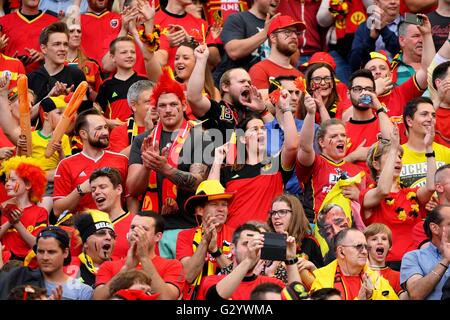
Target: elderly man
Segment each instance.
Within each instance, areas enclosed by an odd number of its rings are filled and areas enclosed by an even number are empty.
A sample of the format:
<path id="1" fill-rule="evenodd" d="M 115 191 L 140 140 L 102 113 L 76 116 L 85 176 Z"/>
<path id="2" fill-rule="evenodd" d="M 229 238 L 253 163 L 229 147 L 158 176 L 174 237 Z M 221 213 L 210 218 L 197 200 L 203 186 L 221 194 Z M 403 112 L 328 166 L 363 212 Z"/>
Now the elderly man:
<path id="1" fill-rule="evenodd" d="M 317 269 L 313 272 L 316 278 L 311 287 L 311 292 L 323 288 L 336 288 L 341 292 L 343 300 L 399 300 L 397 296 L 387 280 L 372 270 L 367 266 L 368 252 L 368 247 L 366 239 L 363 233 L 355 229 L 346 229 L 341 231 L 336 235 L 334 240 L 337 259 L 323 268 Z"/>

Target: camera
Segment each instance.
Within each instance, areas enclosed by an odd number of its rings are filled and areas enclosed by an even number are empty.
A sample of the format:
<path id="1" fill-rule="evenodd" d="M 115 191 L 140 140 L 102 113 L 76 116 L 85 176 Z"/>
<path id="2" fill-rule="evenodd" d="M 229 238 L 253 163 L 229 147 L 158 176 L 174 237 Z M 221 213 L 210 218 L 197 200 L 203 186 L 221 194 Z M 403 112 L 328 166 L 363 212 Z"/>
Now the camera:
<path id="1" fill-rule="evenodd" d="M 423 24 L 423 18 L 412 13 L 405 13 L 404 21 L 411 24 L 422 26 Z"/>
<path id="2" fill-rule="evenodd" d="M 286 260 L 286 242 L 287 238 L 286 234 L 282 234 L 270 232 L 266 232 L 264 235 L 264 244 L 261 250 L 261 259 L 265 260 L 269 260 L 282 261 Z"/>

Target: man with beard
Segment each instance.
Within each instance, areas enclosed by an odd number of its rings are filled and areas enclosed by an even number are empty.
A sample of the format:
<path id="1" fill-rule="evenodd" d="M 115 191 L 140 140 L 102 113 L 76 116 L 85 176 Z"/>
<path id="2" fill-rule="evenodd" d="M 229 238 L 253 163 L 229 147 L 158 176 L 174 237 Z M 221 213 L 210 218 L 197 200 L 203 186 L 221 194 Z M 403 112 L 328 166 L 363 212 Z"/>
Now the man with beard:
<path id="1" fill-rule="evenodd" d="M 348 91 L 348 95 L 353 105 L 353 112 L 352 116 L 345 124 L 347 135 L 347 141 L 348 147 L 346 161 L 356 163 L 369 174 L 370 173 L 366 164 L 367 154 L 370 147 L 373 143 L 377 142 L 380 132 L 382 138 L 389 139 L 392 128 L 392 124 L 390 121 L 385 108 L 383 108 L 375 93 L 375 82 L 372 74 L 369 70 L 363 69 L 354 72 L 349 79 L 350 87 Z M 374 115 L 374 111 L 378 116 Z"/>
<path id="2" fill-rule="evenodd" d="M 278 278 L 255 274 L 255 268 L 260 260 L 260 255 L 264 242 L 264 236 L 257 227 L 252 224 L 243 224 L 234 231 L 233 235 L 231 249 L 233 260 L 233 270 L 227 275 L 213 275 L 205 278 L 199 290 L 198 300 L 221 300 L 227 299 L 238 300 L 249 300 L 250 295 L 254 288 L 260 284 L 269 282 L 274 283 L 284 288 L 285 284 Z M 295 254 L 296 246 L 294 237 L 289 236 L 286 241 L 287 244 L 285 261 L 289 284 L 295 281 L 301 282 L 297 266 L 298 259 Z"/>
<path id="3" fill-rule="evenodd" d="M 237 123 L 244 119 L 246 114 L 252 111 L 260 113 L 264 122 L 268 122 L 274 119 L 264 104 L 262 96 L 252 84 L 250 76 L 246 70 L 242 68 L 238 68 L 227 70 L 222 76 L 220 80 L 220 91 L 222 99 L 219 103 L 202 95 L 205 79 L 204 75 L 209 53 L 208 47 L 201 45 L 195 49 L 194 54 L 196 58 L 196 63 L 187 88 L 187 100 L 195 116 L 200 120 L 204 120 L 203 125 L 204 129 L 218 129 L 220 132 L 214 132 L 210 130 L 210 134 L 215 136 L 216 140 L 216 146 L 220 145 L 226 142 L 230 139 L 231 133 L 236 127 Z"/>
<path id="4" fill-rule="evenodd" d="M 94 200 L 98 209 L 108 214 L 114 228 L 117 238 L 111 258 L 114 260 L 125 258 L 128 250 L 128 242 L 126 238 L 126 235 L 129 229 L 133 215 L 131 212 L 127 212 L 123 210 L 121 202 L 121 196 L 124 190 L 122 183 L 122 179 L 119 171 L 115 168 L 103 167 L 105 168 L 96 169 L 91 175 L 89 179 L 90 183 L 92 197 Z"/>
<path id="5" fill-rule="evenodd" d="M 78 263 L 74 263 L 80 266 L 78 276 L 82 279 L 84 283 L 92 287 L 94 286 L 97 271 L 103 262 L 111 260 L 111 256 L 115 245 L 115 240 L 117 236 L 108 214 L 104 212 L 96 210 L 89 210 L 76 217 L 75 226 L 79 233 L 83 244 L 83 250 L 78 257 Z"/>
<path id="6" fill-rule="evenodd" d="M 56 22 L 43 29 L 39 38 L 40 47 L 44 55 L 44 64 L 34 71 L 28 74 L 28 87 L 33 91 L 36 96 L 36 101 L 39 102 L 47 96 L 57 96 L 63 94 L 67 94 L 70 89 L 76 88 L 81 82 L 86 80 L 84 73 L 77 68 L 72 68 L 64 64 L 67 57 L 68 47 L 69 32 L 65 23 L 61 22 Z"/>
<path id="7" fill-rule="evenodd" d="M 77 116 L 75 127 L 75 132 L 81 139 L 83 146 L 82 152 L 62 160 L 57 167 L 54 177 L 54 212 L 57 217 L 65 210 L 76 212 L 86 208 L 95 209 L 96 205 L 90 193 L 89 177 L 95 169 L 106 167 L 112 167 L 118 169 L 121 174 L 122 181 L 126 181 L 128 166 L 128 158 L 124 155 L 104 150 L 109 144 L 109 130 L 104 118 L 96 109 L 88 109 Z"/>
<path id="8" fill-rule="evenodd" d="M 82 32 L 82 41 L 81 46 L 88 57 L 96 61 L 102 66 L 102 57 L 108 52 L 111 41 L 117 37 L 121 29 L 121 15 L 115 12 L 111 12 L 107 9 L 108 5 L 108 0 L 88 0 L 88 12 L 80 16 Z"/>
<path id="9" fill-rule="evenodd" d="M 326 266 L 313 271 L 316 278 L 311 287 L 311 292 L 323 288 L 335 288 L 340 291 L 343 300 L 398 300 L 398 297 L 387 280 L 382 277 L 379 273 L 371 269 L 367 266 L 369 246 L 364 235 L 361 231 L 354 229 L 344 229 L 337 234 L 334 239 L 336 254 L 337 259 Z"/>
<path id="10" fill-rule="evenodd" d="M 295 21 L 289 16 L 285 15 L 274 18 L 268 29 L 268 34 L 269 44 L 271 48 L 270 54 L 268 58 L 255 64 L 249 71 L 252 82 L 258 89 L 268 89 L 270 77 L 285 76 L 300 76 L 301 74 L 295 67 L 290 64 L 290 60 L 292 56 L 297 50 L 299 33 L 306 28 L 305 24 L 300 21 Z"/>

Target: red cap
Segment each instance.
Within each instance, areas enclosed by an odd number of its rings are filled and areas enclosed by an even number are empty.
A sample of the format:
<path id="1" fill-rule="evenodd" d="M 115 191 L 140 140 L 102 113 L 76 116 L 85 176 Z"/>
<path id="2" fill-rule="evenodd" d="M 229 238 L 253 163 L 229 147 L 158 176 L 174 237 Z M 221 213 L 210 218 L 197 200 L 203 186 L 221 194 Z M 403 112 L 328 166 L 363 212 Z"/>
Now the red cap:
<path id="1" fill-rule="evenodd" d="M 336 70 L 336 63 L 334 59 L 329 53 L 325 52 L 317 52 L 313 54 L 309 60 L 307 65 L 310 65 L 314 63 L 325 63 L 331 66 L 333 70 Z"/>
<path id="2" fill-rule="evenodd" d="M 299 32 L 307 28 L 304 22 L 300 21 L 296 21 L 291 17 L 286 15 L 282 15 L 277 17 L 270 23 L 267 35 L 269 36 L 275 31 L 279 29 L 291 27 L 291 26 L 295 26 Z"/>

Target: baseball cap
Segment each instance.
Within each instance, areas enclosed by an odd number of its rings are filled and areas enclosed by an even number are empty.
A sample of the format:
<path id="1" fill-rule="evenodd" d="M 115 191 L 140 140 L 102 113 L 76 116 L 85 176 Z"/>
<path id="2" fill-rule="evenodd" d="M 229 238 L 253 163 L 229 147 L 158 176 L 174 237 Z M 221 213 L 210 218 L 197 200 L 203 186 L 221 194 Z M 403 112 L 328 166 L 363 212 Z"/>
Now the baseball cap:
<path id="1" fill-rule="evenodd" d="M 293 26 L 295 26 L 299 32 L 307 28 L 304 22 L 300 21 L 296 21 L 291 17 L 287 15 L 282 15 L 277 17 L 270 23 L 270 24 L 267 35 L 269 36 L 275 31 L 279 29 L 286 28 Z"/>
<path id="2" fill-rule="evenodd" d="M 331 66 L 333 70 L 336 70 L 336 63 L 334 59 L 329 53 L 325 52 L 317 52 L 313 54 L 309 60 L 308 65 L 310 65 L 314 63 L 323 63 L 327 64 Z"/>
<path id="3" fill-rule="evenodd" d="M 51 96 L 53 97 L 47 97 L 43 99 L 40 103 L 40 107 L 41 107 L 43 112 L 49 112 L 55 109 L 59 108 L 63 108 L 67 106 L 67 104 L 64 99 L 64 96 L 59 96 L 55 97 Z"/>

